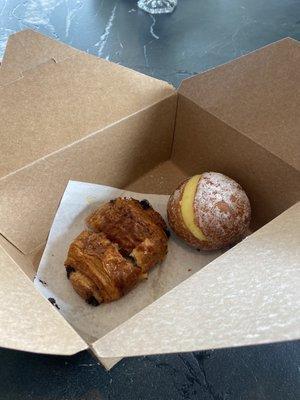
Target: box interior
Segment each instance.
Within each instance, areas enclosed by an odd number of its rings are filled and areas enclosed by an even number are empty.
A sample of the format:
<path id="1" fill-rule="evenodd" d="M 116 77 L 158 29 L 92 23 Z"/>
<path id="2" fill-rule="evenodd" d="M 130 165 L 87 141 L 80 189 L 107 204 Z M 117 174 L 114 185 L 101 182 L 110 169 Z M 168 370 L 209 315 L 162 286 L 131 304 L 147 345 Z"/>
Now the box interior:
<path id="1" fill-rule="evenodd" d="M 245 115 L 244 107 L 234 90 L 245 91 L 249 83 L 241 84 L 243 75 L 255 73 L 250 66 L 260 67 L 260 73 L 253 84 L 257 89 L 250 97 L 260 96 L 259 107 L 267 103 L 272 93 L 265 94 L 261 88 L 270 69 L 261 63 L 261 59 L 275 60 L 286 59 L 287 53 L 293 56 L 289 69 L 285 67 L 285 83 L 299 64 L 299 45 L 290 40 L 283 54 L 278 45 L 244 58 L 238 62 L 190 79 L 181 86 L 176 94 L 168 85 L 144 76 L 137 84 L 136 77 L 140 75 L 103 61 L 103 65 L 90 56 L 80 54 L 61 62 L 49 62 L 24 74 L 22 79 L 14 83 L 25 96 L 29 88 L 35 91 L 32 95 L 34 105 L 29 103 L 23 118 L 27 118 L 33 110 L 47 108 L 48 112 L 58 115 L 59 126 L 52 126 L 52 120 L 47 118 L 35 128 L 35 132 L 47 129 L 45 147 L 38 147 L 38 136 L 33 147 L 27 145 L 32 138 L 30 126 L 28 139 L 23 135 L 24 157 L 8 158 L 3 166 L 0 186 L 3 194 L 0 244 L 31 280 L 33 280 L 56 207 L 68 179 L 93 182 L 145 193 L 170 194 L 185 177 L 206 171 L 219 171 L 235 179 L 245 188 L 253 207 L 252 228 L 255 231 L 293 205 L 299 199 L 299 179 L 294 152 L 282 151 L 282 146 L 268 137 L 263 140 L 264 128 L 268 135 L 272 135 L 272 118 L 268 117 L 268 125 L 261 126 L 255 125 L 255 131 L 260 132 L 260 136 L 251 135 L 237 120 L 248 118 L 248 126 L 258 118 L 253 104 L 251 115 Z M 228 120 L 218 112 L 222 107 L 220 93 L 230 89 L 219 86 L 218 80 L 213 81 L 211 77 L 220 74 L 222 82 L 226 82 L 226 76 L 232 75 L 233 69 L 238 88 L 232 89 L 231 106 L 234 110 Z M 76 71 L 82 79 L 82 87 L 78 84 L 67 87 L 73 101 L 69 102 L 58 84 L 43 101 L 39 92 L 44 84 L 52 88 L 58 77 L 65 76 L 67 86 L 71 72 L 76 76 Z M 3 144 L 7 154 L 11 154 L 12 148 L 18 146 L 18 138 L 13 134 L 22 130 L 21 126 L 15 127 L 8 118 L 7 128 L 12 129 L 12 141 Z M 289 111 L 290 104 L 296 104 L 296 92 L 288 99 L 276 91 L 273 93 Z M 292 106 L 292 117 L 293 127 L 288 128 L 294 141 L 293 129 L 300 122 L 296 110 Z M 83 99 L 84 113 L 72 108 L 84 91 L 87 97 Z M 103 91 L 111 79 L 111 74 L 116 74 L 115 84 L 103 95 Z M 106 73 L 97 90 L 93 91 L 94 83 L 103 73 L 103 67 Z M 78 116 L 69 126 L 66 117 L 69 111 Z M 21 192 L 26 201 L 27 211 L 21 210 L 22 198 L 15 194 Z M 85 89 L 91 68 L 95 73 L 90 81 L 90 91 Z M 52 135 L 60 130 L 70 132 L 63 137 Z M 18 103 L 20 114 L 24 109 L 24 101 Z M 0 109 L 4 114 L 10 105 L 6 103 Z M 28 234 L 28 227 L 31 220 L 33 230 Z M 194 97 L 198 87 L 201 98 Z M 109 100 L 109 107 L 103 105 L 104 99 Z M 41 80 L 40 85 L 32 84 L 37 79 Z M 1 89 L 9 92 L 9 85 Z M 1 98 L 5 101 L 11 92 Z M 58 111 L 57 104 L 64 104 Z M 49 106 L 55 104 L 53 112 Z M 279 124 L 275 121 L 275 132 Z M 202 84 L 202 78 L 209 84 Z M 274 112 L 267 107 L 267 113 Z M 32 187 L 38 191 L 32 194 Z M 145 92 L 149 95 L 145 102 Z M 45 185 L 45 177 L 50 179 Z M 19 208 L 21 218 L 16 212 Z"/>
<path id="2" fill-rule="evenodd" d="M 246 160 L 237 153 L 233 163 L 224 163 L 224 158 L 231 158 L 232 150 L 229 144 L 222 141 L 222 157 L 214 162 L 212 153 L 203 153 L 201 143 L 194 143 L 193 150 L 195 158 L 191 161 L 189 143 L 193 142 L 193 138 L 185 137 L 177 140 L 186 140 L 186 154 L 179 157 L 176 153 L 176 138 L 173 144 L 171 157 L 152 166 L 141 175 L 123 185 L 119 183 L 118 176 L 115 180 L 110 177 L 109 181 L 104 178 L 103 180 L 85 177 L 86 181 L 93 181 L 100 184 L 108 184 L 112 186 L 143 193 L 169 194 L 187 177 L 202 171 L 216 171 L 224 173 L 241 183 L 249 196 L 254 211 L 251 223 L 251 230 L 255 231 L 290 207 L 296 200 L 298 189 L 296 183 L 299 178 L 297 172 L 287 166 L 279 158 L 269 156 L 271 167 L 266 177 L 259 177 L 265 174 L 263 160 L 254 159 L 258 168 L 249 170 L 244 167 Z M 17 249 L 2 236 L 1 241 L 20 262 L 18 266 L 33 280 L 44 246 L 42 242 L 37 249 L 25 255 Z M 291 184 L 286 180 L 284 186 L 280 187 L 282 182 L 276 182 L 279 177 L 283 179 L 287 170 L 290 175 Z M 131 168 L 136 171 L 143 170 L 144 166 L 140 167 L 139 160 L 134 160 Z M 280 200 L 272 195 L 275 184 L 279 185 L 278 193 L 283 195 Z M 254 146 L 254 152 L 265 151 L 258 146 Z M 166 154 L 168 154 L 171 143 L 166 143 Z M 145 136 L 143 146 L 149 144 L 148 138 Z M 74 175 L 70 175 L 70 179 L 74 179 Z M 202 156 L 197 158 L 197 153 Z"/>
<path id="3" fill-rule="evenodd" d="M 192 175 L 204 171 L 216 171 L 225 173 L 218 168 L 205 168 L 206 164 L 202 159 L 201 167 L 194 169 L 189 172 L 188 168 L 185 170 L 171 158 L 158 164 L 136 179 L 123 186 L 118 187 L 128 190 L 143 193 L 170 194 L 183 180 Z M 6 247 L 13 256 L 14 259 L 18 259 L 20 268 L 33 280 L 37 270 L 44 247 L 43 243 L 34 251 L 26 255 L 23 254 L 1 235 L 1 244 Z M 258 229 L 285 210 L 289 208 L 289 203 L 286 208 L 282 207 L 277 213 L 273 211 L 271 217 L 262 221 L 254 214 L 251 221 L 251 231 L 253 232 Z M 257 202 L 256 197 L 256 191 L 260 195 L 259 191 L 254 187 L 254 193 L 246 189 L 249 197 L 253 202 Z M 239 179 L 234 176 L 233 170 L 230 174 L 230 170 L 227 167 L 226 174 L 234 179 Z M 247 187 L 248 180 L 243 181 L 243 188 Z M 273 205 L 271 202 L 267 204 L 269 210 L 273 208 Z M 116 187 L 117 185 L 112 182 L 110 185 Z M 99 185 L 105 182 L 99 181 Z M 208 166 L 211 166 L 210 161 Z M 139 167 L 137 163 L 136 168 Z"/>

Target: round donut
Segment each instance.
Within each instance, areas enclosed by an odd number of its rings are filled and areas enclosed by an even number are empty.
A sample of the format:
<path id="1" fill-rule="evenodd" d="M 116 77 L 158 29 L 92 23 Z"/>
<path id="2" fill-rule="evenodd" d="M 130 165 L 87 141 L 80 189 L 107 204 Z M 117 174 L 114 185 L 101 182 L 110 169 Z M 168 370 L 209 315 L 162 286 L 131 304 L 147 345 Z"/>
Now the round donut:
<path id="1" fill-rule="evenodd" d="M 249 200 L 245 192 L 239 184 L 232 179 L 220 173 L 212 172 L 205 172 L 200 175 L 196 175 L 183 181 L 169 198 L 167 209 L 168 219 L 170 226 L 177 236 L 182 239 L 188 244 L 201 250 L 216 250 L 228 247 L 242 239 L 249 227 L 251 216 L 251 208 Z"/>

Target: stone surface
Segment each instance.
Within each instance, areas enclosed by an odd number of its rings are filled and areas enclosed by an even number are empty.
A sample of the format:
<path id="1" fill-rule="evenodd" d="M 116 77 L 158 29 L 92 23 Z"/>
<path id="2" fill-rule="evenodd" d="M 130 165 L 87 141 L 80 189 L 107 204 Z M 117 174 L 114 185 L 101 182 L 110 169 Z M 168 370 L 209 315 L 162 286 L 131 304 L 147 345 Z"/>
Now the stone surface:
<path id="1" fill-rule="evenodd" d="M 138 9 L 135 0 L 0 0 L 0 59 L 3 54 L 7 37 L 12 33 L 22 29 L 31 28 L 93 54 L 100 56 L 158 78 L 166 80 L 178 86 L 182 79 L 240 56 L 267 44 L 287 36 L 300 40 L 300 0 L 225 0 L 221 1 L 179 0 L 175 12 L 169 15 L 151 16 Z M 0 400 L 19 399 L 43 400 L 92 399 L 147 399 L 253 400 L 291 400 L 299 398 L 300 388 L 300 342 L 290 342 L 278 344 L 185 354 L 125 359 L 110 372 L 106 372 L 89 353 L 85 352 L 72 357 L 49 357 L 0 349 Z"/>
<path id="2" fill-rule="evenodd" d="M 112 371 L 106 372 L 89 353 L 84 352 L 72 357 L 48 357 L 26 353 L 20 353 L 7 350 L 0 350 L 1 363 L 0 368 L 0 400 L 7 400 L 116 400 L 153 400 L 285 400 L 295 400 L 299 398 L 300 388 L 299 369 L 300 349 L 299 342 L 288 343 L 194 353 L 188 354 L 143 357 L 122 360 Z"/>
<path id="3" fill-rule="evenodd" d="M 300 0 L 229 0 L 215 1 L 193 0 L 179 0 L 178 5 L 173 14 L 153 16 L 138 9 L 137 0 L 0 0 L 0 58 L 3 53 L 8 35 L 22 29 L 31 28 L 81 49 L 145 73 L 168 81 L 177 86 L 184 78 L 247 53 L 267 44 L 287 36 L 300 39 Z"/>

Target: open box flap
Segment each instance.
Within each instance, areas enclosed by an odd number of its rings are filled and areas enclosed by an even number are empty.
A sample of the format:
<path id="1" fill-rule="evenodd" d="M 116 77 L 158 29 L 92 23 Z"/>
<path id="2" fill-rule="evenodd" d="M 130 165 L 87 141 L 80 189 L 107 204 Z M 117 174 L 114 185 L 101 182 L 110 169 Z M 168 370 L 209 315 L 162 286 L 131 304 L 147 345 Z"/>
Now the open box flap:
<path id="1" fill-rule="evenodd" d="M 25 30 L 11 35 L 8 40 L 5 51 L 0 70 L 0 85 L 8 84 L 13 81 L 21 77 L 24 71 L 34 68 L 39 65 L 48 61 L 54 58 L 57 62 L 63 59 L 79 53 L 80 51 L 32 30 Z"/>
<path id="2" fill-rule="evenodd" d="M 0 164 L 0 178 L 16 172 L 30 164 L 77 141 L 127 117 L 175 93 L 173 87 L 167 83 L 150 77 L 102 59 L 76 51 L 74 56 L 67 58 L 60 62 L 54 62 L 51 58 L 46 62 L 23 72 L 24 76 L 11 84 L 0 88 L 0 117 L 2 131 L 6 133 L 0 136 L 1 159 Z M 31 31 L 20 32 L 20 38 L 29 36 L 37 37 Z M 46 43 L 53 43 L 52 39 L 47 39 Z"/>
<path id="3" fill-rule="evenodd" d="M 170 100 L 171 105 L 163 116 L 157 111 L 161 123 L 145 121 L 136 136 L 144 137 L 144 131 L 151 132 L 152 136 L 167 136 L 171 146 L 172 133 L 176 104 L 176 92 L 171 85 L 102 59 L 75 50 L 75 55 L 63 58 L 63 50 L 68 46 L 61 45 L 50 39 L 31 31 L 24 31 L 14 36 L 9 46 L 6 61 L 7 68 L 1 72 L 10 71 L 9 67 L 15 54 L 17 64 L 19 47 L 25 46 L 29 40 L 37 66 L 33 68 L 29 61 L 22 73 L 22 78 L 0 88 L 0 119 L 1 123 L 0 146 L 1 151 L 0 164 L 0 233 L 23 253 L 31 252 L 35 248 L 22 245 L 18 235 L 21 231 L 27 238 L 27 229 L 23 230 L 24 221 L 18 211 L 12 207 L 15 201 L 21 202 L 21 207 L 28 215 L 29 210 L 48 207 L 42 194 L 48 191 L 49 187 L 43 178 L 38 179 L 47 168 L 47 178 L 56 176 L 53 190 L 47 195 L 55 200 L 55 208 L 58 203 L 64 186 L 69 179 L 80 175 L 72 175 L 74 161 L 63 155 L 67 152 L 80 153 L 77 157 L 77 171 L 81 170 L 83 179 L 87 179 L 83 172 L 90 168 L 91 160 L 95 162 L 93 176 L 98 177 L 103 167 L 99 160 L 107 158 L 107 154 L 103 155 L 103 144 L 107 148 L 108 139 L 99 147 L 97 159 L 95 149 L 89 149 L 90 159 L 79 150 L 85 147 L 84 142 L 100 136 L 104 137 L 107 131 L 119 124 L 142 113 L 146 114 L 159 104 Z M 107 167 L 117 170 L 114 165 L 124 158 L 123 153 L 126 146 L 119 137 L 120 153 Z M 44 223 L 41 217 L 38 221 L 32 212 L 24 223 L 26 227 Z M 32 201 L 23 193 L 26 188 L 36 195 Z M 36 231 L 33 235 L 40 245 L 46 238 L 37 236 Z M 147 147 L 140 153 L 145 155 L 147 151 L 152 157 L 153 151 Z M 57 170 L 57 162 L 52 161 L 61 159 L 62 166 Z M 171 150 L 168 145 L 165 152 L 169 154 Z M 60 180 L 58 191 L 57 174 Z M 16 180 L 21 181 L 20 185 L 16 186 Z M 132 148 L 136 147 L 137 138 Z M 7 205 L 11 206 L 7 213 Z M 54 210 L 52 205 L 51 216 Z M 151 131 L 151 127 L 157 131 Z"/>
<path id="4" fill-rule="evenodd" d="M 9 256 L 4 249 L 0 246 L 0 266 L 1 270 L 0 289 L 0 297 L 1 301 L 0 314 L 0 347 L 10 348 L 17 350 L 28 351 L 38 353 L 68 355 L 74 354 L 89 347 L 82 339 L 63 318 L 53 306 L 53 305 L 44 298 L 37 292 L 32 283 Z"/>
<path id="5" fill-rule="evenodd" d="M 295 168 L 300 169 L 300 161 L 299 157 L 300 139 L 299 131 L 300 121 L 299 105 L 300 101 L 300 42 L 292 39 L 286 38 L 226 64 L 190 78 L 183 81 L 179 89 L 179 93 L 188 98 L 210 113 L 258 143 L 290 165 Z"/>
<path id="6" fill-rule="evenodd" d="M 94 343 L 93 350 L 100 357 L 120 357 L 162 353 L 181 352 L 273 342 L 296 339 L 300 338 L 300 316 L 299 312 L 300 302 L 299 290 L 300 284 L 300 227 L 299 223 L 300 211 L 299 202 L 274 220 L 198 272 L 116 329 Z"/>

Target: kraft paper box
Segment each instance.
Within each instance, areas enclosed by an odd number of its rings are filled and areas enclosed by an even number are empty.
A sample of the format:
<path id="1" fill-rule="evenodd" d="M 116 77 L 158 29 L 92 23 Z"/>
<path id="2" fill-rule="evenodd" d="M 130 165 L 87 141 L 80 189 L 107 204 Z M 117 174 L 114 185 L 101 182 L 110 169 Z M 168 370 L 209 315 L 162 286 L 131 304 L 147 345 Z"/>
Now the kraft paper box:
<path id="1" fill-rule="evenodd" d="M 300 339 L 300 254 L 299 201 L 300 43 L 287 38 L 219 67 L 185 80 L 177 91 L 169 84 L 81 52 L 28 30 L 12 35 L 9 39 L 0 72 L 0 294 L 0 347 L 40 353 L 70 355 L 89 347 L 108 369 L 121 357 L 162 353 L 181 352 Z M 69 180 L 94 183 L 141 193 L 168 194 L 186 177 L 204 171 L 218 171 L 236 179 L 249 195 L 253 210 L 253 234 L 222 255 L 215 254 L 211 262 L 104 335 L 92 341 L 85 341 L 81 335 L 34 286 L 33 281 L 56 211 Z"/>

